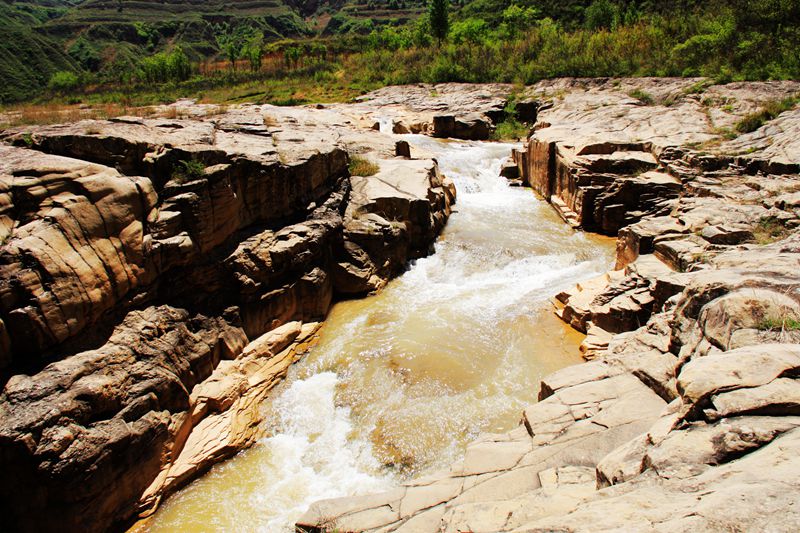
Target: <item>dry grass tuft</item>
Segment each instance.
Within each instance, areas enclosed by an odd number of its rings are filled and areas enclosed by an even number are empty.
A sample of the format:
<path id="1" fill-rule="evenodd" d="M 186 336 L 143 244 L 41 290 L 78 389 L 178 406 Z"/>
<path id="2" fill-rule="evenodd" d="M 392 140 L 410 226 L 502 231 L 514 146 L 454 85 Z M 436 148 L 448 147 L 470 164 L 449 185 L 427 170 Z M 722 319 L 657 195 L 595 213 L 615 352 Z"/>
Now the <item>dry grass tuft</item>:
<path id="1" fill-rule="evenodd" d="M 376 174 L 380 169 L 378 164 L 360 156 L 355 155 L 350 157 L 349 167 L 350 174 L 354 176 L 371 176 Z"/>
<path id="2" fill-rule="evenodd" d="M 89 106 L 48 103 L 46 104 L 28 104 L 7 108 L 0 116 L 0 127 L 12 127 L 30 125 L 43 125 L 75 122 L 86 119 L 107 119 L 124 115 L 133 116 L 150 116 L 154 112 L 152 107 L 130 107 L 112 103 Z"/>

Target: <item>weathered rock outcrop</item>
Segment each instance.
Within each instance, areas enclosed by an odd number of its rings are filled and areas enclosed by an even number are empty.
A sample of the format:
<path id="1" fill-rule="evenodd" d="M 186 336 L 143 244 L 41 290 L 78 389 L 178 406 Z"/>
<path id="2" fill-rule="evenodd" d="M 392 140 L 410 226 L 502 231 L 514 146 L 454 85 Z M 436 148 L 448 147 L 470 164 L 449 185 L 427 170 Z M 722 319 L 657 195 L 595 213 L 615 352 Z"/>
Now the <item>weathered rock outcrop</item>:
<path id="1" fill-rule="evenodd" d="M 764 102 L 800 91 L 798 83 L 698 85 L 702 80 L 554 80 L 529 88 L 540 100 L 537 128 L 525 149 L 514 154 L 520 175 L 574 226 L 618 236 L 616 270 L 557 295 L 559 317 L 588 335 L 581 349 L 589 362 L 558 371 L 542 380 L 538 403 L 525 410 L 519 428 L 502 435 L 485 435 L 466 448 L 464 459 L 446 472 L 410 481 L 388 494 L 316 502 L 297 525 L 304 530 L 387 531 L 715 531 L 748 530 L 795 531 L 800 524 L 796 501 L 800 443 L 800 231 L 800 204 L 795 197 L 800 186 L 794 109 L 755 132 L 727 142 L 720 133 Z M 627 94 L 649 93 L 655 103 L 650 106 Z"/>
<path id="2" fill-rule="evenodd" d="M 465 84 L 450 83 L 437 85 L 425 84 L 389 87 L 374 91 L 362 97 L 351 109 L 358 109 L 362 117 L 370 117 L 378 130 L 381 121 L 387 121 L 393 133 L 422 133 L 440 137 L 447 137 L 472 140 L 482 140 L 489 139 L 494 130 L 494 125 L 504 117 L 506 103 L 513 86 L 506 84 Z M 535 121 L 537 106 L 527 102 L 518 109 L 518 115 L 527 122 Z"/>
<path id="3" fill-rule="evenodd" d="M 437 167 L 423 161 L 379 160 L 380 170 L 376 175 L 368 177 L 351 176 L 351 200 L 344 215 L 345 261 L 339 263 L 335 271 L 336 287 L 339 292 L 350 294 L 361 294 L 382 288 L 388 279 L 402 271 L 407 260 L 428 255 L 432 242 L 429 236 L 441 232 L 450 213 L 450 206 L 455 200 L 455 189 L 452 183 L 440 174 Z"/>
<path id="4" fill-rule="evenodd" d="M 524 150 L 513 153 L 523 181 L 556 206 L 567 222 L 577 227 L 610 235 L 642 219 L 670 214 L 684 185 L 697 174 L 691 168 L 713 171 L 733 165 L 774 174 L 792 171 L 784 165 L 788 157 L 785 151 L 764 153 L 773 163 L 767 163 L 753 151 L 764 144 L 764 139 L 755 135 L 743 137 L 741 141 L 722 144 L 722 148 L 752 152 L 745 158 L 706 156 L 674 148 L 719 144 L 742 116 L 768 101 L 785 97 L 800 90 L 796 83 L 742 84 L 706 88 L 702 96 L 693 92 L 703 80 L 557 80 L 540 84 L 529 89 L 530 94 L 551 101 L 541 106 L 535 131 Z M 782 118 L 787 124 L 786 131 L 780 129 L 778 145 L 791 147 L 791 119 Z M 637 94 L 648 94 L 655 102 L 648 106 L 637 98 Z"/>
<path id="5" fill-rule="evenodd" d="M 144 490 L 160 471 L 165 453 L 172 447 L 184 414 L 190 406 L 189 391 L 209 376 L 222 359 L 233 359 L 247 343 L 243 330 L 235 325 L 235 317 L 208 318 L 163 305 L 130 313 L 102 347 L 73 355 L 50 365 L 34 376 L 15 375 L 4 385 L 0 418 L 0 456 L 5 474 L 1 487 L 6 526 L 13 529 L 86 530 L 109 524 L 109 519 L 129 513 Z"/>
<path id="6" fill-rule="evenodd" d="M 0 153 L 0 369 L 5 387 L 0 395 L 0 466 L 6 473 L 0 485 L 0 508 L 7 527 L 17 530 L 101 530 L 152 511 L 162 498 L 221 460 L 253 443 L 260 435 L 262 399 L 314 340 L 315 331 L 335 297 L 364 294 L 381 288 L 408 260 L 427 255 L 449 215 L 456 191 L 432 159 L 394 158 L 394 141 L 388 136 L 364 133 L 338 111 L 241 106 L 220 114 L 192 119 L 121 118 L 4 132 Z M 381 171 L 373 177 L 349 176 L 347 154 L 355 151 L 379 162 Z"/>

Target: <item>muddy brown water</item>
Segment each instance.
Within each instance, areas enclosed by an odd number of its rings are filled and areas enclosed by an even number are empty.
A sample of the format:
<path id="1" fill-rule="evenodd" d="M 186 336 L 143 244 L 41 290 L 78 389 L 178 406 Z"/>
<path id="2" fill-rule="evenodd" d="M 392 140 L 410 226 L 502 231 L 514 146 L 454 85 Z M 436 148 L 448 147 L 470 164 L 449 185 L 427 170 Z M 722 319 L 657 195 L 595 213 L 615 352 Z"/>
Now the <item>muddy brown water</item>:
<path id="1" fill-rule="evenodd" d="M 155 532 L 249 531 L 292 532 L 294 523 L 314 500 L 388 490 L 407 478 L 443 469 L 462 455 L 465 445 L 483 431 L 502 432 L 516 426 L 523 408 L 536 400 L 540 378 L 558 369 L 579 362 L 578 346 L 583 337 L 554 317 L 550 298 L 579 281 L 596 276 L 612 266 L 613 240 L 571 231 L 548 205 L 527 189 L 511 188 L 498 174 L 501 163 L 513 147 L 509 144 L 450 142 L 405 135 L 418 148 L 434 152 L 443 171 L 457 183 L 458 204 L 432 256 L 415 262 L 380 294 L 362 300 L 339 303 L 331 310 L 316 348 L 296 365 L 264 406 L 268 435 L 252 448 L 222 464 L 169 499 L 143 530 Z"/>

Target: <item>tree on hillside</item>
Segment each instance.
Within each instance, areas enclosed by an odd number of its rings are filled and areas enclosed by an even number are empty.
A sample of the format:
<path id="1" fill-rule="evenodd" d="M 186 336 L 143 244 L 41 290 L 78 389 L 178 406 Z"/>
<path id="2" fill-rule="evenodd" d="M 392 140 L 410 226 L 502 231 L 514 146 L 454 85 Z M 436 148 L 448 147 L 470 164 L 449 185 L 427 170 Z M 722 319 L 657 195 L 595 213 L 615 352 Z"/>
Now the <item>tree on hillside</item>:
<path id="1" fill-rule="evenodd" d="M 236 71 L 236 62 L 241 55 L 243 44 L 240 40 L 236 39 L 231 39 L 223 44 L 222 48 L 226 57 L 230 63 L 232 71 Z"/>
<path id="2" fill-rule="evenodd" d="M 262 32 L 258 32 L 250 38 L 244 46 L 242 53 L 242 55 L 248 59 L 252 71 L 257 72 L 261 70 L 262 63 L 263 43 L 264 40 Z"/>
<path id="3" fill-rule="evenodd" d="M 440 43 L 447 37 L 449 29 L 449 0 L 430 0 L 429 9 L 429 17 L 431 33 L 434 38 Z"/>
<path id="4" fill-rule="evenodd" d="M 594 0 L 585 11 L 585 24 L 587 28 L 592 30 L 609 29 L 613 26 L 617 12 L 617 7 L 608 0 Z"/>

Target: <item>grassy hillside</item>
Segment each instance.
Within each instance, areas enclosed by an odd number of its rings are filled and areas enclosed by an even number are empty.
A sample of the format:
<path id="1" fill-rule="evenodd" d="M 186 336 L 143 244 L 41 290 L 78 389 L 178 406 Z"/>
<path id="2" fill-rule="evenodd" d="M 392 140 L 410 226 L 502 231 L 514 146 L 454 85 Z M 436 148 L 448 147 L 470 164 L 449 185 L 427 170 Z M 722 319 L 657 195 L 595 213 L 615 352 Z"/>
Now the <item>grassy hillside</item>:
<path id="1" fill-rule="evenodd" d="M 527 83 L 552 76 L 708 76 L 719 80 L 800 78 L 800 2 L 796 0 L 498 0 L 449 0 L 450 30 L 443 42 L 432 39 L 424 0 L 7 0 L 0 4 L 0 26 L 8 36 L 0 45 L 0 74 L 6 82 L 0 89 L 0 102 L 28 99 L 43 92 L 51 80 L 49 95 L 65 100 L 104 101 L 162 101 L 178 95 L 200 97 L 227 92 L 234 98 L 253 96 L 287 102 L 302 100 L 312 94 L 354 94 L 383 84 L 452 81 L 484 82 L 495 81 Z"/>
<path id="2" fill-rule="evenodd" d="M 0 102 L 30 98 L 46 85 L 52 74 L 58 71 L 76 71 L 79 67 L 68 55 L 59 41 L 42 33 L 40 29 L 47 21 L 62 15 L 68 10 L 68 6 L 55 2 L 50 7 L 31 3 L 12 3 L 0 2 L 0 26 L 2 33 L 0 46 Z"/>
<path id="3" fill-rule="evenodd" d="M 0 89 L 0 102 L 25 99 L 41 92 L 56 71 L 71 71 L 100 82 L 113 81 L 131 73 L 141 58 L 180 45 L 192 61 L 199 61 L 219 55 L 224 43 L 241 36 L 257 35 L 267 41 L 291 37 L 296 38 L 308 36 L 313 32 L 296 10 L 279 0 L 167 0 L 157 1 L 135 0 L 87 0 L 73 4 L 57 0 L 40 0 L 35 2 L 17 1 L 0 3 L 0 26 L 4 34 L 0 47 L 0 74 L 5 82 Z"/>

